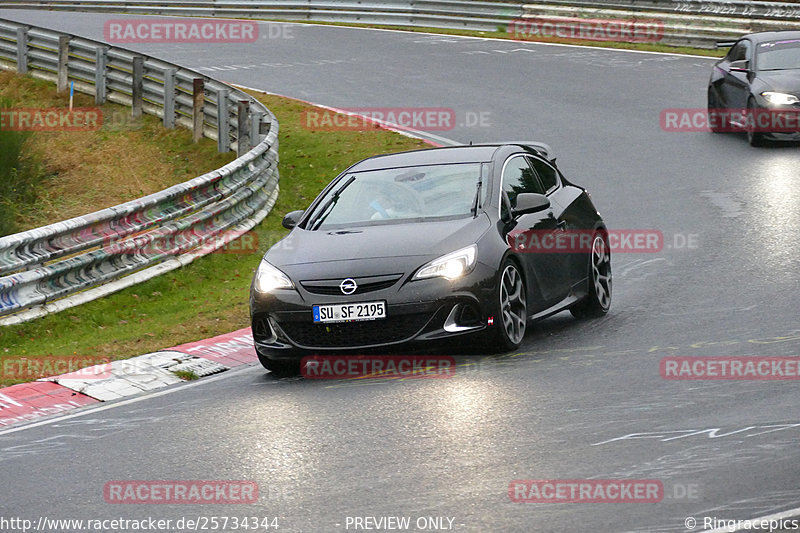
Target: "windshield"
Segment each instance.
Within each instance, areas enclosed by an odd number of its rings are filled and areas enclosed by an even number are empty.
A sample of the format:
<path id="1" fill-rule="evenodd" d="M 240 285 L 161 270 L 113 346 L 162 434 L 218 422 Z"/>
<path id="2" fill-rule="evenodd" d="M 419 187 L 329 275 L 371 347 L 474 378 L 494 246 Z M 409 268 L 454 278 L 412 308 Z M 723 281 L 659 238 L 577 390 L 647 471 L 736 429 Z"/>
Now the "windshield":
<path id="1" fill-rule="evenodd" d="M 758 66 L 759 70 L 777 70 L 800 69 L 800 40 L 781 41 L 764 43 L 760 44 L 758 48 Z"/>
<path id="2" fill-rule="evenodd" d="M 479 182 L 483 181 L 481 189 L 483 197 L 488 188 L 481 178 L 482 167 L 481 163 L 460 163 L 410 167 L 354 173 L 343 179 L 321 198 L 306 225 L 306 229 L 317 230 L 365 225 L 376 225 L 471 216 L 474 211 Z"/>

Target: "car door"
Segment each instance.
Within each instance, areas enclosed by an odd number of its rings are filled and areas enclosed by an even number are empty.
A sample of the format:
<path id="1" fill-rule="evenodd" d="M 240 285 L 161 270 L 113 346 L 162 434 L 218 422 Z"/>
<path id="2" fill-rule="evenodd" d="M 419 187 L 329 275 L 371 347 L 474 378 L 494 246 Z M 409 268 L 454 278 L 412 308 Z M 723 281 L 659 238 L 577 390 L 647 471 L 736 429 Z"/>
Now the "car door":
<path id="1" fill-rule="evenodd" d="M 576 190 L 572 190 L 568 193 L 562 185 L 559 172 L 554 164 L 543 158 L 532 157 L 529 161 L 535 170 L 551 203 L 553 214 L 557 221 L 558 231 L 562 232 L 565 245 L 560 247 L 566 267 L 564 270 L 563 289 L 566 294 L 570 291 L 576 280 L 582 279 L 585 274 L 587 246 L 591 235 L 579 220 L 574 217 L 574 206 Z"/>
<path id="2" fill-rule="evenodd" d="M 734 110 L 742 110 L 746 108 L 748 99 L 750 92 L 750 84 L 749 73 L 731 69 L 731 64 L 735 61 L 747 60 L 752 67 L 753 63 L 753 48 L 751 42 L 747 39 L 742 39 L 733 46 L 723 62 L 718 65 L 722 72 L 721 84 L 719 87 L 719 93 L 722 97 L 724 106 L 729 109 Z"/>
<path id="3" fill-rule="evenodd" d="M 510 246 L 518 252 L 518 256 L 522 261 L 528 283 L 529 301 L 529 312 L 534 313 L 544 309 L 564 298 L 569 288 L 568 254 L 558 248 L 557 234 L 564 232 L 564 222 L 559 220 L 562 210 L 560 206 L 554 203 L 545 211 L 523 215 L 516 220 L 507 236 Z M 509 157 L 503 166 L 502 183 L 501 216 L 510 218 L 510 210 L 516 206 L 516 196 L 521 193 L 532 193 L 545 194 L 546 190 L 542 184 L 531 162 L 531 158 L 524 154 L 517 154 Z"/>

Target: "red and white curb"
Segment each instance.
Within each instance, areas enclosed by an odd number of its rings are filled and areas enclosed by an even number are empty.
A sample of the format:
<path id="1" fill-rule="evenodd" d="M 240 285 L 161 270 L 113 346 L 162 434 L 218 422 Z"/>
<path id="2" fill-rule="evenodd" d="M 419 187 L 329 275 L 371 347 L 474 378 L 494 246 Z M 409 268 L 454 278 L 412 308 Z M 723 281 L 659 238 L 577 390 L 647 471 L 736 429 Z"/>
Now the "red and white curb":
<path id="1" fill-rule="evenodd" d="M 255 363 L 257 359 L 250 327 L 241 330 L 211 338 L 124 360 L 98 365 L 77 371 L 0 389 L 0 428 L 71 410 L 76 408 L 101 402 L 119 399 L 166 387 L 184 381 L 174 372 L 189 371 L 199 377 L 218 373 L 241 365 Z"/>
<path id="2" fill-rule="evenodd" d="M 91 404 L 98 403 L 98 400 L 53 383 L 47 382 L 34 382 L 16 385 L 0 389 L 0 427 L 5 427 L 14 424 L 33 420 L 46 416 L 60 413 Z"/>

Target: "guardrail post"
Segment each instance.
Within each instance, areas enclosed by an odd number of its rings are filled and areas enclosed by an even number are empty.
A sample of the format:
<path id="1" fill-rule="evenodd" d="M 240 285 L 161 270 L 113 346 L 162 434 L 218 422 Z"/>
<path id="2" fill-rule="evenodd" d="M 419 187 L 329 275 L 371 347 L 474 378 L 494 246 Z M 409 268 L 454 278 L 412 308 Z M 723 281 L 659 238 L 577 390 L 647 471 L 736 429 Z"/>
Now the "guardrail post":
<path id="1" fill-rule="evenodd" d="M 68 68 L 69 48 L 70 36 L 59 36 L 58 43 L 57 83 L 57 93 L 62 93 L 67 90 L 68 82 Z"/>
<path id="2" fill-rule="evenodd" d="M 143 108 L 143 84 L 144 58 L 141 56 L 135 56 L 132 60 L 132 118 L 138 118 L 142 116 Z"/>
<path id="3" fill-rule="evenodd" d="M 27 74 L 28 70 L 28 27 L 21 27 L 16 30 L 17 52 L 17 72 L 20 74 Z"/>
<path id="4" fill-rule="evenodd" d="M 262 121 L 264 114 L 263 112 L 258 111 L 252 113 L 250 117 L 251 120 L 250 125 L 250 136 L 249 134 L 250 147 L 251 149 L 258 145 L 261 139 L 260 134 L 260 129 Z"/>
<path id="5" fill-rule="evenodd" d="M 200 78 L 195 78 L 193 81 L 193 104 L 192 108 L 193 128 L 193 142 L 198 143 L 203 136 L 204 102 L 204 79 Z"/>
<path id="6" fill-rule="evenodd" d="M 105 103 L 107 94 L 106 81 L 107 53 L 109 48 L 105 47 L 96 47 L 95 84 L 95 102 L 97 105 L 101 105 Z"/>
<path id="7" fill-rule="evenodd" d="M 242 100 L 238 102 L 237 111 L 237 117 L 238 121 L 237 128 L 237 156 L 240 156 L 249 151 L 248 134 L 248 129 L 247 118 L 248 120 L 250 102 L 247 100 Z"/>
<path id="8" fill-rule="evenodd" d="M 173 129 L 175 126 L 175 81 L 176 69 L 170 68 L 164 70 L 164 96 L 163 119 L 163 126 L 168 129 Z"/>
<path id="9" fill-rule="evenodd" d="M 229 133 L 230 129 L 229 112 L 229 104 L 228 100 L 229 90 L 222 89 L 217 92 L 217 118 L 218 152 L 223 153 L 230 151 L 230 140 Z"/>

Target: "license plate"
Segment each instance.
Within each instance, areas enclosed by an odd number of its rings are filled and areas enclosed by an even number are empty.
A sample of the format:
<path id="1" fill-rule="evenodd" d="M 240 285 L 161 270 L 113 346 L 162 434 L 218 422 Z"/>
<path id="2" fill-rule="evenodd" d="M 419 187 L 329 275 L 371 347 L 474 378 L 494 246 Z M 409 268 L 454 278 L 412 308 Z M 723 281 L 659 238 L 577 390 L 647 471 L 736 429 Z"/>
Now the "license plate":
<path id="1" fill-rule="evenodd" d="M 382 319 L 386 317 L 386 303 L 382 301 L 378 302 L 370 302 L 349 304 L 313 305 L 313 321 L 316 323 L 322 323 L 371 320 Z"/>

